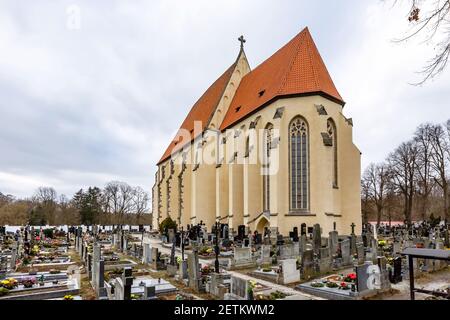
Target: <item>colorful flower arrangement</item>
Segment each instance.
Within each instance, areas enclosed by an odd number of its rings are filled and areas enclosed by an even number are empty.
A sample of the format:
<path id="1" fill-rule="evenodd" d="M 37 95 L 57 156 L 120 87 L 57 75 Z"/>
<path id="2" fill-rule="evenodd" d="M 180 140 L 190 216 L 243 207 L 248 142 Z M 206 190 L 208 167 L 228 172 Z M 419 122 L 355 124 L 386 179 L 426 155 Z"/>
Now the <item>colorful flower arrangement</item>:
<path id="1" fill-rule="evenodd" d="M 9 279 L 2 280 L 0 283 L 0 286 L 6 289 L 11 290 L 17 287 L 18 286 L 18 282 L 17 280 L 13 278 L 9 278 Z"/>
<path id="2" fill-rule="evenodd" d="M 207 265 L 206 265 L 202 267 L 201 271 L 202 275 L 207 275 L 213 272 L 214 272 L 214 270 L 211 266 Z"/>
<path id="3" fill-rule="evenodd" d="M 386 240 L 379 240 L 378 243 L 379 246 L 382 247 L 386 246 L 387 244 Z"/>
<path id="4" fill-rule="evenodd" d="M 350 289 L 349 285 L 345 282 L 341 282 L 339 286 L 339 289 L 344 290 L 348 290 Z"/>
<path id="5" fill-rule="evenodd" d="M 26 288 L 32 288 L 35 283 L 36 285 L 36 278 L 32 277 L 28 278 L 26 278 L 21 281 L 22 285 Z"/>
<path id="6" fill-rule="evenodd" d="M 346 278 L 345 276 L 343 281 L 346 282 L 355 282 L 357 277 L 355 273 L 349 273 L 351 274 L 347 274 Z"/>

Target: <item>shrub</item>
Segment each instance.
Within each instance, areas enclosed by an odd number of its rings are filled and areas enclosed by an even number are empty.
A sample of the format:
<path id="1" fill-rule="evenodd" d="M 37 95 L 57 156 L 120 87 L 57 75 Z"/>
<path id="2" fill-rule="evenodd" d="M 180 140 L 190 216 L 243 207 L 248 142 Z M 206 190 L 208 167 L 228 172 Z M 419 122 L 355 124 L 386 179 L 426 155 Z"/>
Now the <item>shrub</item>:
<path id="1" fill-rule="evenodd" d="M 45 236 L 45 237 L 49 238 L 53 238 L 53 232 L 54 230 L 49 228 L 48 229 L 44 229 L 43 232 Z"/>
<path id="2" fill-rule="evenodd" d="M 169 217 L 168 217 L 162 221 L 159 227 L 160 232 L 162 233 L 166 233 L 168 229 L 173 229 L 176 231 L 177 226 L 176 222 Z"/>

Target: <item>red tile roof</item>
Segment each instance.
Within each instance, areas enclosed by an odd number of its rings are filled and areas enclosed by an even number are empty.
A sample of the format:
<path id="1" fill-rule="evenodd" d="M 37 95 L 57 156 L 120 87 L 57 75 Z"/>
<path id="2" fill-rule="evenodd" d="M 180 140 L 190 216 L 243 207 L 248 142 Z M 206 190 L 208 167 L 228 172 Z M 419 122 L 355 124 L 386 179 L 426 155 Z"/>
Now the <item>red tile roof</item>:
<path id="1" fill-rule="evenodd" d="M 333 82 L 309 32 L 308 28 L 307 27 L 282 48 L 252 71 L 243 77 L 220 128 L 221 130 L 225 130 L 231 126 L 274 99 L 281 96 L 315 94 L 321 94 L 336 101 L 341 104 L 345 104 Z"/>
<path id="2" fill-rule="evenodd" d="M 230 106 L 220 127 L 221 131 L 226 129 L 275 99 L 284 96 L 314 94 L 321 94 L 343 105 L 345 104 L 334 84 L 307 28 L 301 32 L 282 48 L 252 71 L 244 76 L 234 96 Z M 236 64 L 235 62 L 220 78 L 215 81 L 195 104 L 182 124 L 180 129 L 185 129 L 191 132 L 191 140 L 182 143 L 171 142 L 158 164 L 162 163 L 170 157 L 172 153 L 182 149 L 187 143 L 191 143 L 194 139 L 194 121 L 202 121 L 202 132 L 205 130 L 217 106 L 230 79 Z"/>
<path id="3" fill-rule="evenodd" d="M 219 102 L 235 68 L 236 62 L 225 71 L 206 91 L 194 105 L 185 119 L 180 128 L 191 132 L 191 141 L 183 141 L 183 144 L 172 141 L 166 150 L 164 154 L 158 163 L 159 164 L 165 161 L 171 156 L 172 152 L 176 152 L 195 139 L 193 130 L 194 128 L 194 121 L 200 121 L 202 125 L 202 132 L 205 130 Z"/>

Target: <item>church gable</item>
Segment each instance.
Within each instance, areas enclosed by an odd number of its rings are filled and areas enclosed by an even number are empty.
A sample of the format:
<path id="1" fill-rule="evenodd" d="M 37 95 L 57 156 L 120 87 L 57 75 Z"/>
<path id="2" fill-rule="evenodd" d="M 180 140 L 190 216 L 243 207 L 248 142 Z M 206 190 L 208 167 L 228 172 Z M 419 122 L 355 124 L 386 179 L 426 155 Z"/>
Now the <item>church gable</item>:
<path id="1" fill-rule="evenodd" d="M 340 104 L 344 104 L 343 100 L 336 88 L 307 28 L 302 31 L 288 43 L 273 55 L 244 77 L 235 95 L 228 111 L 220 127 L 221 131 L 227 129 L 261 107 L 278 97 L 294 95 L 320 94 Z"/>
<path id="2" fill-rule="evenodd" d="M 226 86 L 219 103 L 212 116 L 210 122 L 209 120 L 208 128 L 214 130 L 218 130 L 224 118 L 228 111 L 230 105 L 243 77 L 250 72 L 250 67 L 244 51 L 242 46 L 238 56 L 238 57 L 234 65 L 235 65 L 234 70 L 227 85 Z"/>

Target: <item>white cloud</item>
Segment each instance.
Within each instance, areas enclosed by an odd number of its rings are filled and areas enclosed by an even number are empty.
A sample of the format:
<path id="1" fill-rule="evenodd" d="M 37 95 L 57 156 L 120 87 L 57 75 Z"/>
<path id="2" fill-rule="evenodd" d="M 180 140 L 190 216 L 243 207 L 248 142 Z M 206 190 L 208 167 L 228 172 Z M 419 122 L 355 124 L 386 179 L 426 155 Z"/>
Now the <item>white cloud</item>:
<path id="1" fill-rule="evenodd" d="M 419 89 L 406 84 L 415 80 L 414 74 L 429 56 L 430 48 L 422 48 L 413 43 L 396 45 L 390 42 L 406 25 L 405 12 L 370 0 L 336 1 L 237 1 L 177 1 L 173 0 L 149 1 L 39 1 L 26 3 L 11 0 L 0 3 L 0 191 L 21 196 L 31 195 L 39 185 L 52 185 L 61 193 L 72 194 L 80 188 L 90 185 L 103 186 L 108 180 L 122 180 L 142 186 L 150 192 L 157 162 L 192 105 L 206 89 L 236 58 L 239 48 L 237 37 L 244 34 L 247 39 L 246 52 L 253 68 L 266 59 L 302 29 L 308 25 L 339 90 L 347 102 L 344 113 L 355 120 L 354 140 L 363 153 L 363 164 L 381 160 L 401 141 L 410 137 L 416 125 L 423 121 L 441 121 L 450 115 L 445 102 L 449 100 L 448 85 L 449 73 Z M 81 8 L 81 30 L 68 30 L 66 7 L 73 4 Z"/>

